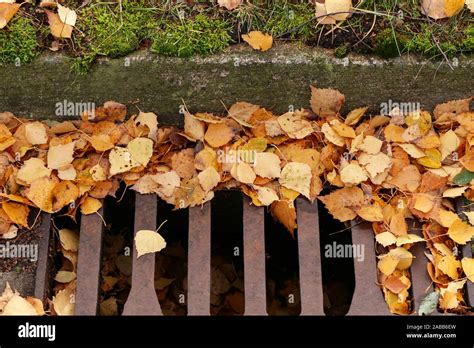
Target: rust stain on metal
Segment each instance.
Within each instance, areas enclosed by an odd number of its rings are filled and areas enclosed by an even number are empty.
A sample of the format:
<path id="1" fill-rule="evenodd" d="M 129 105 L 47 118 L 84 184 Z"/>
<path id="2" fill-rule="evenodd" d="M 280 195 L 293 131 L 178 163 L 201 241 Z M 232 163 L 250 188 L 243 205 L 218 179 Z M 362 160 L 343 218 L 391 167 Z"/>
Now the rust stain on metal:
<path id="1" fill-rule="evenodd" d="M 211 275 L 211 206 L 209 202 L 202 207 L 193 207 L 189 209 L 188 266 L 188 315 L 210 315 L 210 297 Z"/>
<path id="2" fill-rule="evenodd" d="M 244 265 L 245 315 L 267 315 L 266 292 L 265 254 L 264 214 L 264 209 L 250 204 L 249 198 L 244 199 L 243 219 L 244 233 L 243 232 L 244 248 Z"/>
<path id="3" fill-rule="evenodd" d="M 305 199 L 297 198 L 297 222 L 298 228 L 297 233 L 299 261 L 299 277 L 301 297 L 301 315 L 324 315 L 322 278 L 320 245 L 319 230 L 319 219 L 317 202 L 312 204 Z"/>
<path id="4" fill-rule="evenodd" d="M 39 299 L 45 301 L 48 296 L 50 263 L 49 260 L 50 234 L 51 214 L 41 214 L 41 223 L 38 227 L 38 233 L 39 237 L 38 246 L 38 257 L 36 273 L 35 282 L 34 296 Z"/>
<path id="5" fill-rule="evenodd" d="M 100 279 L 101 252 L 102 246 L 103 223 L 102 218 L 98 214 L 103 215 L 103 208 L 101 208 L 97 214 L 85 215 L 81 215 L 80 238 L 78 255 L 77 274 L 77 281 L 75 311 L 75 315 L 97 315 L 97 310 Z"/>
<path id="6" fill-rule="evenodd" d="M 355 281 L 355 288 L 350 309 L 347 315 L 386 315 L 390 314 L 387 305 L 384 300 L 382 290 L 376 285 L 377 273 L 376 255 L 374 246 L 375 240 L 373 231 L 370 223 L 362 223 L 357 225 L 353 222 L 352 229 L 352 241 L 354 246 L 360 245 L 364 245 L 365 255 L 364 261 L 360 262 L 354 259 Z"/>
<path id="7" fill-rule="evenodd" d="M 155 291 L 154 281 L 155 265 L 155 254 L 146 254 L 137 259 L 137 251 L 134 243 L 133 252 L 132 285 L 129 296 L 124 306 L 123 315 L 162 315 L 162 311 Z M 135 199 L 135 227 L 134 225 L 135 235 L 140 230 L 156 230 L 157 226 L 157 196 L 153 195 L 142 195 L 136 192 Z"/>

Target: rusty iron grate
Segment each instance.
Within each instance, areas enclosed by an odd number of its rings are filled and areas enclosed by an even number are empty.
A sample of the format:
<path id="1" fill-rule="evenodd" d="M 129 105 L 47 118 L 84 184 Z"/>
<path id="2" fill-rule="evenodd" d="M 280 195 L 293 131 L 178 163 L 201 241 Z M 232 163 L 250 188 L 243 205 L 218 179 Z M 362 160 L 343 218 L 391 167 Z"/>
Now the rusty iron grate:
<path id="1" fill-rule="evenodd" d="M 316 201 L 312 204 L 306 200 L 297 198 L 297 234 L 299 265 L 299 277 L 301 297 L 301 315 L 324 315 L 318 206 Z M 189 208 L 188 273 L 188 285 L 187 308 L 188 315 L 210 315 L 211 275 L 211 205 L 209 201 L 201 207 Z M 267 315 L 266 300 L 266 279 L 264 209 L 251 205 L 249 200 L 245 199 L 243 203 L 244 286 L 245 306 L 245 315 Z M 103 222 L 99 214 L 81 216 L 79 253 L 78 258 L 75 315 L 97 315 L 98 310 Z M 380 289 L 376 284 L 376 254 L 372 229 L 369 223 L 351 225 L 352 241 L 353 245 L 365 245 L 365 262 L 354 262 L 355 288 L 348 315 L 390 315 Z M 148 254 L 136 259 L 136 249 L 133 247 L 133 265 L 131 289 L 123 311 L 122 315 L 163 315 L 154 287 L 155 254 Z M 38 265 L 36 276 L 35 297 L 45 299 L 49 294 L 49 275 L 51 267 L 51 215 L 44 213 L 39 228 L 40 237 Z M 144 229 L 157 230 L 158 198 L 154 195 L 135 194 L 134 232 Z M 420 261 L 414 262 L 411 269 L 412 277 L 412 297 L 417 308 L 432 283 L 426 271 L 426 262 L 421 262 L 425 257 L 423 244 L 419 243 L 412 248 L 415 257 Z M 474 285 L 468 282 L 466 291 L 469 304 L 474 306 Z M 462 248 L 463 255 L 472 256 L 470 243 Z M 458 201 L 458 210 L 462 210 L 462 202 Z M 410 232 L 421 235 L 420 229 Z"/>

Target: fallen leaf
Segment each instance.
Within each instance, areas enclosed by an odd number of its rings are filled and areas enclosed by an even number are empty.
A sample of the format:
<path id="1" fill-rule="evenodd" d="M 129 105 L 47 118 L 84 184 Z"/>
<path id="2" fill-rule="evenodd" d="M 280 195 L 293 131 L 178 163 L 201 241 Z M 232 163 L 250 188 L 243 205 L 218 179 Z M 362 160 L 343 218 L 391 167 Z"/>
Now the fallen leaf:
<path id="1" fill-rule="evenodd" d="M 58 9 L 58 14 L 61 21 L 67 25 L 74 26 L 75 26 L 77 18 L 77 15 L 75 11 L 68 8 L 58 3 L 57 5 Z"/>
<path id="2" fill-rule="evenodd" d="M 357 210 L 357 214 L 366 221 L 373 222 L 383 221 L 384 220 L 381 206 L 377 204 L 373 204 L 373 205 L 364 206 Z"/>
<path id="3" fill-rule="evenodd" d="M 321 128 L 321 130 L 325 136 L 326 139 L 333 144 L 337 146 L 343 146 L 345 145 L 345 141 L 343 137 L 342 137 L 334 131 L 328 123 L 324 123 Z"/>
<path id="4" fill-rule="evenodd" d="M 345 101 L 345 96 L 338 91 L 333 89 L 325 89 L 317 88 L 311 85 L 311 101 L 310 101 L 313 112 L 319 116 L 324 118 L 337 115 Z"/>
<path id="5" fill-rule="evenodd" d="M 257 187 L 257 196 L 259 200 L 264 206 L 268 206 L 272 204 L 275 201 L 279 200 L 279 198 L 277 194 L 273 189 L 266 187 Z"/>
<path id="6" fill-rule="evenodd" d="M 460 140 L 456 134 L 453 130 L 449 130 L 449 131 L 441 135 L 440 138 L 441 145 L 440 148 L 441 156 L 441 160 L 443 160 L 454 151 L 457 149 L 460 144 Z"/>
<path id="7" fill-rule="evenodd" d="M 153 153 L 153 140 L 146 138 L 136 138 L 128 143 L 127 148 L 132 158 L 132 161 L 146 167 Z"/>
<path id="8" fill-rule="evenodd" d="M 350 14 L 352 7 L 352 1 L 350 0 L 325 0 L 325 5 L 327 13 L 331 15 L 331 17 L 335 19 L 337 21 L 341 21 L 346 19 Z"/>
<path id="9" fill-rule="evenodd" d="M 29 208 L 25 205 L 20 203 L 4 201 L 2 203 L 2 208 L 12 222 L 19 225 L 24 227 L 28 227 L 28 220 Z"/>
<path id="10" fill-rule="evenodd" d="M 48 138 L 45 125 L 40 122 L 35 122 L 31 123 L 28 123 L 25 127 L 25 136 L 28 142 L 33 145 L 37 145 L 46 144 L 48 139 Z"/>
<path id="11" fill-rule="evenodd" d="M 254 171 L 258 176 L 265 178 L 279 178 L 281 174 L 280 159 L 276 154 L 268 152 L 260 152 L 255 155 Z"/>
<path id="12" fill-rule="evenodd" d="M 41 159 L 33 157 L 25 161 L 23 165 L 18 172 L 17 177 L 20 180 L 28 184 L 30 184 L 36 180 L 41 178 L 50 176 L 52 170 L 47 168 L 44 163 Z"/>
<path id="13" fill-rule="evenodd" d="M 199 120 L 198 120 L 192 115 L 188 112 L 184 112 L 184 133 L 190 137 L 194 141 L 198 140 L 202 140 L 204 139 L 205 129 L 205 123 Z"/>
<path id="14" fill-rule="evenodd" d="M 385 231 L 387 232 L 383 232 L 376 235 L 375 238 L 378 243 L 385 247 L 395 244 L 397 241 L 397 237 L 395 237 L 391 232 Z"/>
<path id="15" fill-rule="evenodd" d="M 302 194 L 306 197 L 310 199 L 310 189 L 311 179 L 312 175 L 310 166 L 304 163 L 290 162 L 285 165 L 282 170 L 281 175 L 279 179 L 279 183 L 286 188 L 291 189 L 298 192 Z"/>
<path id="16" fill-rule="evenodd" d="M 204 139 L 211 147 L 217 148 L 225 145 L 231 141 L 235 135 L 234 130 L 225 123 L 217 123 L 215 124 L 210 124 L 205 134 Z"/>
<path id="17" fill-rule="evenodd" d="M 234 164 L 231 170 L 231 174 L 233 178 L 242 183 L 247 184 L 251 184 L 255 181 L 256 177 L 256 175 L 254 171 L 251 166 L 247 163 L 243 162 L 239 162 Z"/>
<path id="18" fill-rule="evenodd" d="M 451 279 L 455 280 L 459 278 L 459 273 L 458 268 L 459 270 L 462 266 L 460 261 L 456 259 L 456 257 L 452 255 L 446 255 L 448 256 L 443 256 L 440 260 L 437 265 L 438 269 L 442 271 L 444 274 L 448 275 Z"/>
<path id="19" fill-rule="evenodd" d="M 0 3 L 0 29 L 3 29 L 18 11 L 21 5 L 20 4 L 12 3 Z"/>
<path id="20" fill-rule="evenodd" d="M 233 10 L 237 8 L 241 4 L 242 0 L 218 0 L 218 3 L 220 7 L 223 7 L 227 9 L 228 10 Z"/>
<path id="21" fill-rule="evenodd" d="M 136 233 L 135 238 L 135 244 L 137 252 L 137 258 L 143 255 L 151 253 L 155 253 L 160 251 L 166 247 L 166 242 L 162 236 L 158 233 L 154 231 L 148 230 L 141 230 Z"/>
<path id="22" fill-rule="evenodd" d="M 85 215 L 89 215 L 98 212 L 102 205 L 101 201 L 95 198 L 89 197 L 87 197 L 81 205 L 80 207 L 81 209 L 81 213 Z"/>
<path id="23" fill-rule="evenodd" d="M 10 315 L 19 316 L 34 316 L 38 315 L 38 314 L 34 306 L 25 299 L 18 294 L 14 294 L 7 303 L 3 309 L 2 315 L 7 316 L 12 316 Z"/>
<path id="24" fill-rule="evenodd" d="M 78 251 L 79 241 L 79 237 L 77 233 L 69 229 L 62 229 L 57 233 L 59 233 L 59 237 L 61 245 L 65 250 L 73 252 L 77 252 Z"/>
<path id="25" fill-rule="evenodd" d="M 423 315 L 428 315 L 432 313 L 436 310 L 438 302 L 440 296 L 439 292 L 436 291 L 432 291 L 423 298 L 420 304 L 418 311 L 418 315 L 422 316 Z"/>
<path id="26" fill-rule="evenodd" d="M 70 164 L 73 160 L 73 156 L 75 144 L 75 141 L 69 143 L 50 146 L 47 155 L 47 164 L 48 168 L 53 169 L 59 169 L 64 166 Z"/>
<path id="27" fill-rule="evenodd" d="M 302 139 L 306 137 L 312 133 L 313 129 L 311 123 L 303 117 L 306 114 L 300 110 L 293 112 L 288 112 L 280 116 L 279 116 L 277 120 L 282 130 L 287 133 L 288 136 L 293 139 Z"/>
<path id="28" fill-rule="evenodd" d="M 470 241 L 474 235 L 474 227 L 469 225 L 461 220 L 455 220 L 451 226 L 449 227 L 448 232 L 447 232 L 450 238 L 457 243 L 463 245 Z"/>
<path id="29" fill-rule="evenodd" d="M 467 278 L 472 282 L 474 282 L 474 260 L 473 258 L 463 257 L 463 259 L 461 261 L 462 268 Z"/>
<path id="30" fill-rule="evenodd" d="M 342 182 L 346 184 L 357 185 L 367 180 L 368 178 L 366 171 L 355 161 L 354 161 L 342 168 L 340 172 L 340 178 Z"/>
<path id="31" fill-rule="evenodd" d="M 53 178 L 54 179 L 43 177 L 33 181 L 28 189 L 26 189 L 26 197 L 31 201 L 39 208 L 45 212 L 53 213 L 53 192 L 58 180 Z"/>
<path id="32" fill-rule="evenodd" d="M 274 201 L 271 205 L 270 211 L 273 217 L 278 221 L 293 235 L 294 231 L 297 227 L 296 216 L 296 212 L 294 204 L 291 202 L 283 200 Z"/>
<path id="33" fill-rule="evenodd" d="M 214 167 L 208 167 L 203 171 L 198 174 L 199 183 L 204 190 L 205 191 L 209 191 L 216 187 L 220 181 L 221 177 L 219 173 Z"/>
<path id="34" fill-rule="evenodd" d="M 271 35 L 263 33 L 260 31 L 252 31 L 247 34 L 242 34 L 242 39 L 250 45 L 253 49 L 257 50 L 266 51 L 270 49 L 272 47 L 273 43 L 273 39 Z"/>
<path id="35" fill-rule="evenodd" d="M 453 198 L 461 196 L 466 190 L 468 187 L 466 186 L 464 187 L 457 187 L 448 189 L 444 191 L 442 196 L 446 198 Z"/>
<path id="36" fill-rule="evenodd" d="M 54 280 L 60 283 L 68 283 L 76 279 L 76 273 L 71 271 L 61 271 L 61 270 L 57 272 L 55 278 L 54 276 Z"/>
<path id="37" fill-rule="evenodd" d="M 46 10 L 45 11 L 47 15 L 50 27 L 51 33 L 54 37 L 59 38 L 71 38 L 73 28 L 74 27 L 61 21 L 61 19 L 59 15 L 53 12 Z"/>

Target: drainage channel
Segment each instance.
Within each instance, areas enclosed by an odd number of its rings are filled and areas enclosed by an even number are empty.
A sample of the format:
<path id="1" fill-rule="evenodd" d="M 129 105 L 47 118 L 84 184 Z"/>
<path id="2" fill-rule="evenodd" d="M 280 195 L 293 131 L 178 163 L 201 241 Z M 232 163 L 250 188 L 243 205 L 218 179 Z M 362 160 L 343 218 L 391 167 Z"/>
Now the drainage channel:
<path id="1" fill-rule="evenodd" d="M 65 216 L 43 214 L 38 229 L 40 250 L 36 275 L 35 296 L 44 299 L 65 286 L 55 283 L 51 277 L 60 267 L 64 267 L 64 258 L 57 258 L 58 242 L 57 231 L 64 228 L 77 231 L 79 236 L 75 306 L 75 315 L 389 315 L 381 290 L 376 283 L 377 275 L 376 264 L 377 256 L 371 224 L 354 222 L 349 226 L 334 221 L 322 205 L 301 199 L 296 200 L 298 227 L 293 237 L 262 208 L 251 205 L 249 200 L 238 191 L 218 191 L 214 200 L 198 207 L 176 211 L 153 195 L 142 195 L 123 188 L 116 194 L 118 198 L 106 198 L 100 214 L 82 216 L 78 215 L 75 222 Z M 142 229 L 158 230 L 167 242 L 167 247 L 157 254 L 147 254 L 137 259 L 133 239 L 133 234 Z M 412 296 L 415 307 L 433 285 L 426 271 L 426 262 L 414 262 L 412 269 Z M 363 245 L 363 259 L 330 256 L 326 252 L 328 246 L 340 245 L 344 247 L 352 245 L 354 250 Z M 424 249 L 420 244 L 413 248 L 416 259 L 424 260 Z M 469 303 L 474 303 L 474 291 L 470 287 L 466 290 Z M 464 255 L 472 255 L 469 245 L 463 249 Z M 412 233 L 421 234 L 420 228 L 413 227 Z"/>

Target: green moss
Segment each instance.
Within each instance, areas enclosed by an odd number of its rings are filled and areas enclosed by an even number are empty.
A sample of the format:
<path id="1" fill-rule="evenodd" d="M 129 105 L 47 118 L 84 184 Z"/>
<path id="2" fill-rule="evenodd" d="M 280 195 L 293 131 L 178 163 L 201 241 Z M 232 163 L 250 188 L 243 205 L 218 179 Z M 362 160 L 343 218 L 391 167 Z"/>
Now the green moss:
<path id="1" fill-rule="evenodd" d="M 22 63 L 29 62 L 35 58 L 38 54 L 38 47 L 39 47 L 36 30 L 30 19 L 17 15 L 11 21 L 6 28 L 0 30 L 0 65 L 8 63 L 14 63 L 18 62 Z"/>
<path id="2" fill-rule="evenodd" d="M 225 20 L 217 18 L 211 18 L 201 13 L 192 18 L 181 19 L 167 24 L 157 30 L 152 37 L 153 43 L 151 47 L 152 52 L 168 56 L 188 57 L 196 54 L 211 54 L 222 50 L 230 44 L 231 40 L 230 32 L 231 28 L 230 24 Z"/>
<path id="3" fill-rule="evenodd" d="M 276 4 L 265 17 L 262 23 L 259 24 L 257 29 L 271 34 L 275 37 L 286 36 L 292 39 L 298 38 L 304 41 L 306 39 L 314 35 L 314 21 L 311 20 L 314 18 L 314 6 L 308 2 L 306 3 L 289 3 L 285 2 L 282 4 Z"/>
<path id="4" fill-rule="evenodd" d="M 335 48 L 334 53 L 337 58 L 343 58 L 347 56 L 350 50 L 350 45 L 348 44 L 342 44 Z"/>
<path id="5" fill-rule="evenodd" d="M 470 52 L 474 51 L 474 27 L 473 25 L 469 25 L 465 30 L 465 37 L 462 42 L 461 44 L 463 49 L 466 51 Z"/>
<path id="6" fill-rule="evenodd" d="M 374 52 L 379 55 L 385 58 L 392 58 L 400 55 L 400 54 L 404 49 L 407 41 L 405 36 L 397 33 L 391 29 L 389 28 L 383 30 L 375 36 L 372 42 Z"/>
<path id="7" fill-rule="evenodd" d="M 81 57 L 75 60 L 73 69 L 80 73 L 87 71 L 90 65 L 97 56 L 108 56 L 113 58 L 123 56 L 136 50 L 144 39 L 148 38 L 154 26 L 153 12 L 144 7 L 143 1 L 126 1 L 123 2 L 121 9 L 119 5 L 97 4 L 87 7 L 80 13 L 80 20 L 77 27 L 82 34 L 79 40 L 79 44 L 82 51 Z"/>

